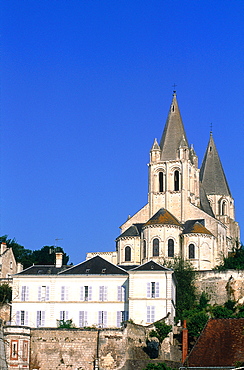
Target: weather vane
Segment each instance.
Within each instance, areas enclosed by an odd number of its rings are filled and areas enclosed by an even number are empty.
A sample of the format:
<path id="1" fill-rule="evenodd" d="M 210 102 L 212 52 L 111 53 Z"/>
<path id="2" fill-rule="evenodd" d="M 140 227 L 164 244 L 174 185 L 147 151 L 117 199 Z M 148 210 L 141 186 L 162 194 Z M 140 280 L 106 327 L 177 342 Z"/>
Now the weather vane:
<path id="1" fill-rule="evenodd" d="M 175 83 L 171 86 L 174 88 L 173 93 L 176 93 L 176 87 L 177 85 Z"/>

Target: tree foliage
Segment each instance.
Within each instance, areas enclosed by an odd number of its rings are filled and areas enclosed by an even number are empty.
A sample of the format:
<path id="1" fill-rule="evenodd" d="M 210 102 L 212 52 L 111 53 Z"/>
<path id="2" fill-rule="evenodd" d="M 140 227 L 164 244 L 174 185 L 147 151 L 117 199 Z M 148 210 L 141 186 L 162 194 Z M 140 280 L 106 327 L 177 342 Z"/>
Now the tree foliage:
<path id="1" fill-rule="evenodd" d="M 173 370 L 172 368 L 168 366 L 164 363 L 156 363 L 158 364 L 149 363 L 145 369 L 143 370 Z"/>
<path id="2" fill-rule="evenodd" d="M 69 260 L 69 256 L 64 253 L 63 249 L 59 247 L 51 246 L 45 246 L 38 250 L 34 250 L 34 251 L 27 249 L 21 245 L 17 243 L 15 239 L 10 239 L 7 235 L 3 235 L 5 236 L 0 237 L 0 242 L 3 242 L 7 244 L 7 246 L 12 248 L 16 261 L 21 263 L 24 269 L 34 264 L 39 265 L 51 265 L 55 264 L 55 252 L 63 252 L 63 264 L 67 264 Z"/>
<path id="3" fill-rule="evenodd" d="M 0 304 L 7 303 L 7 302 L 11 302 L 12 300 L 12 289 L 8 284 L 4 283 L 5 284 L 0 285 Z"/>
<path id="4" fill-rule="evenodd" d="M 165 263 L 166 265 L 174 270 L 175 276 L 177 281 L 176 292 L 176 321 L 185 319 L 183 312 L 192 308 L 196 300 L 196 290 L 195 285 L 196 273 L 191 263 L 187 261 L 180 257 L 176 257 L 171 263 Z"/>
<path id="5" fill-rule="evenodd" d="M 239 247 L 235 247 L 228 257 L 223 257 L 223 259 L 220 265 L 218 266 L 217 267 L 218 270 L 222 271 L 230 269 L 240 270 L 244 270 L 244 246 L 242 245 Z"/>
<path id="6" fill-rule="evenodd" d="M 149 335 L 151 336 L 149 337 L 154 337 L 158 338 L 159 342 L 162 343 L 163 341 L 168 335 L 171 331 L 172 330 L 172 326 L 171 325 L 167 325 L 164 321 L 159 321 L 155 323 L 154 322 L 155 330 L 152 330 Z"/>

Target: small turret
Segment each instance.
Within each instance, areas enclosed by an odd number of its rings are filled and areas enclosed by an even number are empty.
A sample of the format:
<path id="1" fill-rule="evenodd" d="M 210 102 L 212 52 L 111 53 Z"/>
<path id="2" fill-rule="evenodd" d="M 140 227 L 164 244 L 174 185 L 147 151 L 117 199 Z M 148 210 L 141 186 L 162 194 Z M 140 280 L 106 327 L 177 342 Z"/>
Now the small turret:
<path id="1" fill-rule="evenodd" d="M 158 143 L 156 138 L 155 137 L 153 145 L 150 151 L 150 162 L 156 162 L 160 161 L 160 156 L 161 150 Z"/>

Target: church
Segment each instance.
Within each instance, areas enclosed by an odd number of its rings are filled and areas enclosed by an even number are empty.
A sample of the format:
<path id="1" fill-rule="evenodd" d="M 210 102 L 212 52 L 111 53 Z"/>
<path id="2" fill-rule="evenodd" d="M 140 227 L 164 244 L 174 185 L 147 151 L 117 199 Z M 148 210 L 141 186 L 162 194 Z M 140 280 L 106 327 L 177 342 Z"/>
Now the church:
<path id="1" fill-rule="evenodd" d="M 193 147 L 189 145 L 180 112 L 175 91 L 174 92 L 167 119 L 160 142 L 155 139 L 150 152 L 150 158 L 148 166 L 148 203 L 121 225 L 121 233 L 116 240 L 116 252 L 87 253 L 87 259 L 98 254 L 109 261 L 119 265 L 139 265 L 151 260 L 164 264 L 164 262 L 178 256 L 190 261 L 196 270 L 210 270 L 220 263 L 222 257 L 227 256 L 239 242 L 240 238 L 239 226 L 235 219 L 235 212 L 234 203 L 211 131 L 209 141 L 201 167 L 198 167 L 198 158 Z"/>

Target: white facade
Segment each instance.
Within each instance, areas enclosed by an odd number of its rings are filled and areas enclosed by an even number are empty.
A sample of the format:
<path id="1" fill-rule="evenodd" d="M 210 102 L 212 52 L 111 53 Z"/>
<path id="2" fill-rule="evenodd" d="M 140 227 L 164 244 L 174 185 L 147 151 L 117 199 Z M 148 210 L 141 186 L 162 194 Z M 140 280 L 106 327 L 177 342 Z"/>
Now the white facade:
<path id="1" fill-rule="evenodd" d="M 171 322 L 175 314 L 174 308 L 175 302 L 175 283 L 172 277 L 173 271 L 151 261 L 141 267 L 145 270 L 140 270 L 141 266 L 128 271 L 114 265 L 98 256 L 82 263 L 83 273 L 76 272 L 73 274 L 71 268 L 52 274 L 45 274 L 46 269 L 42 266 L 33 266 L 20 273 L 13 276 L 12 325 L 21 325 L 33 327 L 57 327 L 59 320 L 71 320 L 76 327 L 120 327 L 123 321 L 130 319 L 139 324 L 149 324 L 164 317 L 169 313 Z M 84 267 L 89 263 L 89 269 Z M 104 263 L 104 269 L 100 268 Z M 112 269 L 116 269 L 116 274 Z M 97 266 L 99 265 L 99 272 Z"/>

